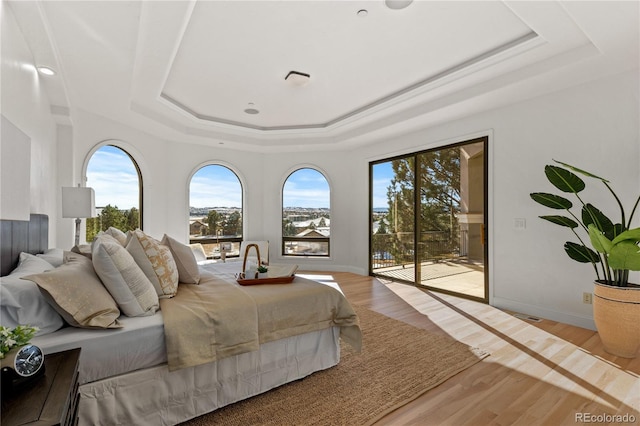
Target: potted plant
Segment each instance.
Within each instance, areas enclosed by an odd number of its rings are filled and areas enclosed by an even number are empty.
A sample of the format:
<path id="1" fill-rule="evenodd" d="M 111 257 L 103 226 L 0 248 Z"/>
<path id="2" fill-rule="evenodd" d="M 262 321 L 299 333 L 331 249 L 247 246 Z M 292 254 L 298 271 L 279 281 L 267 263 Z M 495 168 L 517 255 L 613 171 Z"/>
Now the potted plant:
<path id="1" fill-rule="evenodd" d="M 539 216 L 543 219 L 558 225 L 569 228 L 580 242 L 565 242 L 564 248 L 569 257 L 579 262 L 592 264 L 596 274 L 593 305 L 595 323 L 606 351 L 615 355 L 630 358 L 636 357 L 640 346 L 640 285 L 629 283 L 629 271 L 640 271 L 640 228 L 631 228 L 632 220 L 640 202 L 640 194 L 635 201 L 628 220 L 622 203 L 606 179 L 559 161 L 553 160 L 563 167 L 552 165 L 545 166 L 545 173 L 549 182 L 562 192 L 574 194 L 579 203 L 580 212 L 579 216 L 572 212 L 573 203 L 564 197 L 548 193 L 530 193 L 533 200 L 549 208 L 566 211 L 570 217 L 561 215 Z M 614 223 L 596 207 L 581 198 L 580 193 L 585 187 L 585 183 L 576 173 L 601 181 L 613 197 L 620 211 L 620 223 Z"/>
<path id="2" fill-rule="evenodd" d="M 257 269 L 258 274 L 258 278 L 267 278 L 268 273 L 268 269 L 266 266 L 262 265 L 259 265 Z"/>
<path id="3" fill-rule="evenodd" d="M 0 359 L 4 359 L 7 354 L 11 351 L 15 351 L 20 347 L 29 343 L 39 329 L 37 327 L 33 327 L 29 325 L 19 325 L 14 328 L 9 328 L 4 326 L 0 326 Z"/>

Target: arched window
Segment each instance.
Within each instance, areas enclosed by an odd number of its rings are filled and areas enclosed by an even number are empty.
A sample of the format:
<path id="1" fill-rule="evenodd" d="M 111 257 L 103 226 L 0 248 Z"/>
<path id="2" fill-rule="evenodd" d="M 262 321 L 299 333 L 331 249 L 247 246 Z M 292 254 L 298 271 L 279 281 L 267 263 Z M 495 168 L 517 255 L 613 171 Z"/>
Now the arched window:
<path id="1" fill-rule="evenodd" d="M 88 162 L 86 174 L 87 178 L 86 186 L 94 189 L 97 217 L 87 219 L 86 240 L 91 241 L 98 232 L 113 226 L 125 232 L 129 230 L 142 229 L 142 178 L 139 167 L 133 158 L 125 150 L 113 145 L 105 145 L 94 152 Z"/>
<path id="2" fill-rule="evenodd" d="M 243 196 L 242 186 L 239 178 L 232 170 L 225 166 L 216 164 L 201 167 L 191 178 L 189 190 L 189 231 L 191 243 L 201 243 L 208 258 L 224 258 L 238 255 L 243 233 Z"/>
<path id="3" fill-rule="evenodd" d="M 284 183 L 282 195 L 282 230 L 283 240 L 282 249 L 283 255 L 292 256 L 312 256 L 325 257 L 329 256 L 330 243 L 330 188 L 327 180 L 323 174 L 317 170 L 310 168 L 301 168 L 290 174 Z"/>

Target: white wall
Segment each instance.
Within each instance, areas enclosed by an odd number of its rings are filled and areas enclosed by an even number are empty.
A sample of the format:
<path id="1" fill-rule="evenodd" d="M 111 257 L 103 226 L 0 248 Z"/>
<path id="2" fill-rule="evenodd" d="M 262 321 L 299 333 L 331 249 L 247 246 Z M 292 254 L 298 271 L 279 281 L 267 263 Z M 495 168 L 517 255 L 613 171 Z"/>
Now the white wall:
<path id="1" fill-rule="evenodd" d="M 323 270 L 351 270 L 366 274 L 366 268 L 354 267 L 354 258 L 366 262 L 367 246 L 354 248 L 351 244 L 350 229 L 355 214 L 357 221 L 367 220 L 367 193 L 357 195 L 365 202 L 356 209 L 353 204 L 354 194 L 352 186 L 353 170 L 347 166 L 352 152 L 313 152 L 277 154 L 242 152 L 226 149 L 217 144 L 212 146 L 187 144 L 176 141 L 166 141 L 95 115 L 82 111 L 77 111 L 74 117 L 73 152 L 67 152 L 65 157 L 78 159 L 73 167 L 77 176 L 82 176 L 91 155 L 98 148 L 107 143 L 117 145 L 124 149 L 135 159 L 142 171 L 144 200 L 143 213 L 144 231 L 157 238 L 166 233 L 183 242 L 188 241 L 188 195 L 190 179 L 199 168 L 207 164 L 224 164 L 237 174 L 241 181 L 244 193 L 244 235 L 245 239 L 260 240 L 265 239 L 271 241 L 270 260 L 282 263 L 295 262 L 308 269 Z M 332 226 L 331 259 L 308 258 L 284 259 L 280 254 L 281 216 L 281 190 L 285 180 L 292 171 L 302 167 L 313 167 L 324 173 L 328 178 L 331 188 Z"/>
<path id="2" fill-rule="evenodd" d="M 564 241 L 574 240 L 570 231 L 541 220 L 537 216 L 556 213 L 534 203 L 528 195 L 532 192 L 556 192 L 546 179 L 542 168 L 556 158 L 609 179 L 627 206 L 627 217 L 630 213 L 632 198 L 638 196 L 640 173 L 639 83 L 637 71 L 623 74 L 453 122 L 372 146 L 358 153 L 356 178 L 354 192 L 359 194 L 367 192 L 366 168 L 369 161 L 397 154 L 465 140 L 472 136 L 489 135 L 489 191 L 490 297 L 493 305 L 586 327 L 593 328 L 592 307 L 582 303 L 582 292 L 592 292 L 594 274 L 591 265 L 578 264 L 567 257 L 563 249 Z M 596 181 L 588 181 L 584 197 L 613 218 L 618 218 L 613 200 Z M 354 224 L 353 246 L 366 247 L 368 233 L 365 221 Z M 514 218 L 526 218 L 526 229 L 517 231 L 514 227 Z M 358 267 L 366 264 L 359 259 L 353 259 Z M 635 224 L 640 223 L 640 211 L 635 216 Z"/>
<path id="3" fill-rule="evenodd" d="M 640 187 L 639 88 L 637 71 L 615 76 L 381 142 L 357 150 L 265 154 L 232 151 L 220 145 L 204 146 L 164 140 L 82 111 L 72 111 L 72 128 L 56 126 L 34 70 L 27 67 L 33 60 L 9 9 L 2 2 L 2 114 L 31 138 L 31 190 L 29 194 L 32 212 L 48 214 L 57 226 L 51 226 L 50 245 L 69 248 L 73 237 L 73 221 L 59 218 L 59 187 L 80 182 L 89 155 L 103 143 L 114 143 L 123 147 L 135 158 L 142 170 L 144 182 L 144 229 L 158 238 L 165 232 L 186 242 L 188 233 L 187 216 L 189 178 L 201 165 L 217 162 L 228 165 L 241 177 L 245 195 L 245 237 L 253 239 L 268 239 L 272 242 L 271 259 L 277 262 L 289 261 L 278 256 L 281 222 L 281 190 L 285 177 L 297 167 L 313 166 L 327 174 L 332 191 L 332 254 L 330 259 L 294 259 L 303 269 L 344 270 L 366 273 L 368 266 L 368 162 L 394 155 L 465 140 L 472 137 L 489 135 L 489 186 L 490 299 L 495 305 L 587 327 L 593 327 L 591 306 L 582 304 L 582 292 L 592 291 L 592 267 L 573 262 L 565 256 L 562 245 L 571 235 L 536 217 L 549 212 L 529 199 L 529 192 L 552 190 L 543 173 L 543 166 L 555 157 L 609 178 L 627 203 Z M 611 201 L 603 191 L 591 189 L 592 184 L 584 195 L 607 213 L 613 214 Z M 514 218 L 526 218 L 526 230 L 514 230 Z M 640 211 L 634 221 L 640 224 Z"/>
<path id="4" fill-rule="evenodd" d="M 1 50 L 1 113 L 14 125 L 31 139 L 31 150 L 30 191 L 22 196 L 30 198 L 30 213 L 43 213 L 55 217 L 58 213 L 58 200 L 60 193 L 56 180 L 56 124 L 50 111 L 49 102 L 41 87 L 42 82 L 34 67 L 32 54 L 24 39 L 11 10 L 4 2 L 0 2 L 0 8 L 2 45 Z M 50 226 L 50 241 L 56 241 L 57 226 Z M 12 180 L 12 176 L 6 176 L 3 169 L 1 179 Z M 11 203 L 12 199 L 5 199 L 2 193 L 2 203 Z"/>
<path id="5" fill-rule="evenodd" d="M 553 191 L 542 170 L 554 157 L 610 179 L 622 198 L 629 203 L 632 196 L 638 193 L 640 148 L 639 130 L 638 79 L 636 73 L 626 73 L 435 127 L 355 150 L 334 152 L 247 153 L 224 149 L 220 145 L 204 146 L 162 140 L 86 113 L 77 116 L 74 137 L 77 157 L 85 160 L 93 148 L 104 140 L 121 140 L 123 148 L 134 147 L 131 153 L 143 170 L 145 186 L 144 224 L 146 232 L 159 237 L 166 232 L 186 242 L 188 231 L 187 223 L 188 187 L 190 176 L 203 164 L 220 163 L 230 166 L 240 177 L 245 193 L 245 237 L 251 239 L 269 239 L 272 243 L 271 260 L 275 262 L 296 262 L 304 269 L 353 271 L 366 274 L 368 266 L 368 162 L 386 157 L 489 135 L 489 196 L 490 300 L 494 305 L 586 327 L 593 328 L 591 305 L 582 304 L 582 292 L 592 292 L 593 275 L 591 266 L 574 263 L 566 256 L 562 247 L 572 236 L 569 232 L 540 220 L 537 215 L 553 214 L 530 199 L 529 192 Z M 331 186 L 332 226 L 331 257 L 327 259 L 282 258 L 279 253 L 281 230 L 281 190 L 285 179 L 295 168 L 313 166 L 325 173 Z M 591 182 L 584 196 L 613 217 L 616 209 L 607 195 Z M 514 226 L 514 218 L 526 218 L 526 230 L 517 230 Z"/>

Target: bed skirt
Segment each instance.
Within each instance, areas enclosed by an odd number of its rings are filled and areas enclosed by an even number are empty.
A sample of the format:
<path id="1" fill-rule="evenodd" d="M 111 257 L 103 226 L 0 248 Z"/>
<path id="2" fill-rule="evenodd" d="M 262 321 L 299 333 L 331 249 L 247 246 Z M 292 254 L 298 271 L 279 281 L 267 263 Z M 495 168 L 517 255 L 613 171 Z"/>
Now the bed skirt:
<path id="1" fill-rule="evenodd" d="M 340 361 L 339 327 L 331 328 L 262 344 L 257 351 L 245 353 L 210 363 L 170 372 L 165 364 L 80 385 L 79 425 L 174 425 L 233 403 L 262 393 L 286 383 L 300 379 L 314 372 L 332 367 Z"/>

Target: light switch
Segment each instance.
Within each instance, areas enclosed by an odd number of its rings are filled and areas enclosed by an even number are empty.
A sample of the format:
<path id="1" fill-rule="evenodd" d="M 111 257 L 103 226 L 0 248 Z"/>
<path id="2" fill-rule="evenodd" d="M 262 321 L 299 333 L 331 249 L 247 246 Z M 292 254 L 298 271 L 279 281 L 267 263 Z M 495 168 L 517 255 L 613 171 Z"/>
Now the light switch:
<path id="1" fill-rule="evenodd" d="M 514 221 L 514 228 L 520 230 L 526 229 L 526 219 L 524 218 L 515 218 Z"/>

